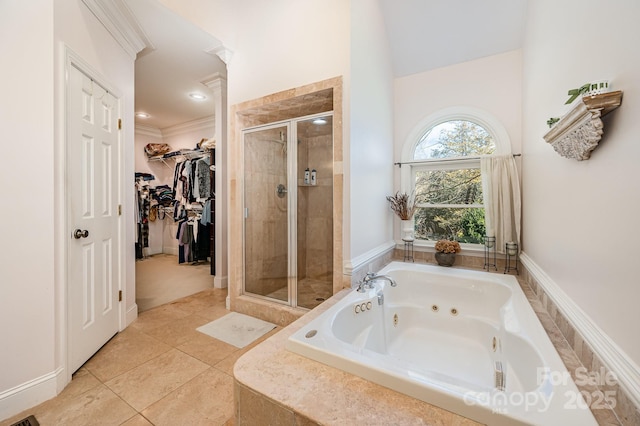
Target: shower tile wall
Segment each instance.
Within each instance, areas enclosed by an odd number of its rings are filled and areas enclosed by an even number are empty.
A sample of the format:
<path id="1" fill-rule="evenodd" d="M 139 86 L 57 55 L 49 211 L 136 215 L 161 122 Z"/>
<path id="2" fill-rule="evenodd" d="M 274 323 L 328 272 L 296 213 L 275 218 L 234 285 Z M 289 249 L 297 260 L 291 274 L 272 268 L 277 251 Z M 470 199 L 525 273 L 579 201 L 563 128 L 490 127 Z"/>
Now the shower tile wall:
<path id="1" fill-rule="evenodd" d="M 249 292 L 266 296 L 280 289 L 287 287 L 287 197 L 279 198 L 276 193 L 277 184 L 287 184 L 286 173 L 286 151 L 283 144 L 279 142 L 281 129 L 269 129 L 247 135 L 245 142 L 245 200 L 249 213 L 245 223 L 246 242 L 245 247 L 246 275 L 245 288 Z"/>
<path id="2" fill-rule="evenodd" d="M 298 199 L 298 281 L 308 279 L 328 282 L 328 293 L 332 295 L 333 253 L 333 199 L 333 142 L 332 135 L 301 138 L 298 147 L 298 179 L 299 185 L 303 183 L 305 168 L 316 169 L 317 175 L 317 185 L 313 186 L 299 186 Z"/>

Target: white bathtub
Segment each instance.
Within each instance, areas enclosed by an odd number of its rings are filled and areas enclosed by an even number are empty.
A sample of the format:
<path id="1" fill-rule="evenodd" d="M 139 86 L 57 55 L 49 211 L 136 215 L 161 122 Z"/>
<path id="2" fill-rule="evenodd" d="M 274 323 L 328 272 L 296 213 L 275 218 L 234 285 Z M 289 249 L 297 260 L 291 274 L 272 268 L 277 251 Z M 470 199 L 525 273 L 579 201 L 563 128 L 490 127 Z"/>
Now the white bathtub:
<path id="1" fill-rule="evenodd" d="M 375 280 L 375 288 L 364 293 L 353 291 L 289 338 L 286 349 L 472 419 L 491 425 L 535 424 L 540 425 L 593 425 L 597 424 L 518 284 L 514 276 L 475 271 L 393 262 L 379 272 L 395 279 L 397 286 L 392 288 L 386 280 Z M 500 369 L 504 383 L 500 390 Z M 379 295 L 384 297 L 383 305 L 379 305 Z"/>

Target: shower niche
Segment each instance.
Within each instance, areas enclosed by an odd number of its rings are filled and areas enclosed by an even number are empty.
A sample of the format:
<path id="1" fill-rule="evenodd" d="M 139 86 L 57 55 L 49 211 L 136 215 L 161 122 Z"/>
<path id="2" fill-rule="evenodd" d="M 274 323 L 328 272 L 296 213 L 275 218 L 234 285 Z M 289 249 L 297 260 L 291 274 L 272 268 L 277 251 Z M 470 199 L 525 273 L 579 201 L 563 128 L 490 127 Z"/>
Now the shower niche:
<path id="1" fill-rule="evenodd" d="M 334 202 L 334 169 L 333 112 L 329 111 L 242 129 L 244 184 L 243 192 L 244 264 L 243 294 L 297 308 L 312 309 L 333 294 L 334 286 Z"/>

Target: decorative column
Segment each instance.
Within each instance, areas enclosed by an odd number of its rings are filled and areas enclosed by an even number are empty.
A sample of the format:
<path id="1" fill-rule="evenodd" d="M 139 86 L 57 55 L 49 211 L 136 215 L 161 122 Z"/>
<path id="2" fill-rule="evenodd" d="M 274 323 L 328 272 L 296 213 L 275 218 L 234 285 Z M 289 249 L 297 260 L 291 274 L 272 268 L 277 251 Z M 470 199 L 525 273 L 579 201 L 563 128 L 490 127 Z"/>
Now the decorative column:
<path id="1" fill-rule="evenodd" d="M 227 211 L 227 98 L 226 78 L 217 72 L 209 79 L 203 82 L 213 93 L 215 130 L 214 137 L 216 142 L 215 155 L 216 173 L 215 186 L 215 259 L 211 260 L 215 262 L 216 272 L 214 282 L 214 288 L 226 288 L 228 284 L 228 239 L 227 230 L 228 226 Z"/>

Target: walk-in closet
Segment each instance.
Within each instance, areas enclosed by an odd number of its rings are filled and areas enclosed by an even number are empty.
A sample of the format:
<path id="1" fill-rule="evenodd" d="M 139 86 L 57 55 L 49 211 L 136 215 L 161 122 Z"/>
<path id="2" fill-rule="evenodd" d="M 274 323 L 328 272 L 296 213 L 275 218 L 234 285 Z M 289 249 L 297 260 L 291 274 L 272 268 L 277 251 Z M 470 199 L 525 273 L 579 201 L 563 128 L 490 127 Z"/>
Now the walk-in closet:
<path id="1" fill-rule="evenodd" d="M 213 287 L 215 272 L 215 141 L 212 136 L 193 139 L 196 134 L 211 134 L 211 123 L 201 119 L 199 130 L 189 132 L 173 140 L 174 145 L 159 141 L 158 135 L 149 134 L 140 129 L 136 133 L 136 158 L 135 191 L 137 208 L 135 213 L 136 229 L 136 298 L 139 311 L 143 311 L 188 295 Z"/>

